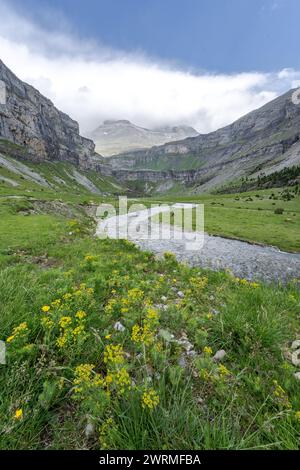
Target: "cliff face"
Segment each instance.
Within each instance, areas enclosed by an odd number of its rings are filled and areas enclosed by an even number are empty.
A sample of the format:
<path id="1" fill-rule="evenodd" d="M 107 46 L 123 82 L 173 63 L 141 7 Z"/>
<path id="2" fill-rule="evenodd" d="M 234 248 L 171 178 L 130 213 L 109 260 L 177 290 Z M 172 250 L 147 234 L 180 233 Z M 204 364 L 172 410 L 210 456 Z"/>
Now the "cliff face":
<path id="1" fill-rule="evenodd" d="M 292 98 L 293 90 L 268 103 L 261 108 L 250 113 L 229 126 L 209 134 L 186 139 L 178 142 L 174 142 L 142 151 L 130 152 L 105 159 L 119 173 L 121 168 L 128 171 L 122 178 L 130 179 L 133 172 L 142 179 L 152 179 L 170 178 L 190 182 L 211 180 L 211 187 L 222 184 L 239 177 L 256 174 L 262 171 L 269 173 L 285 166 L 300 165 L 300 105 L 294 104 Z M 148 170 L 148 174 L 143 170 Z"/>
<path id="2" fill-rule="evenodd" d="M 56 108 L 50 100 L 46 98 L 34 88 L 18 79 L 0 60 L 0 80 L 5 84 L 6 94 L 6 102 L 0 102 L 0 151 L 4 148 L 3 139 L 17 145 L 10 145 L 10 152 L 18 157 L 27 158 L 33 161 L 67 161 L 82 167 L 88 166 L 88 159 L 93 156 L 95 149 L 93 141 L 80 136 L 78 123 Z"/>

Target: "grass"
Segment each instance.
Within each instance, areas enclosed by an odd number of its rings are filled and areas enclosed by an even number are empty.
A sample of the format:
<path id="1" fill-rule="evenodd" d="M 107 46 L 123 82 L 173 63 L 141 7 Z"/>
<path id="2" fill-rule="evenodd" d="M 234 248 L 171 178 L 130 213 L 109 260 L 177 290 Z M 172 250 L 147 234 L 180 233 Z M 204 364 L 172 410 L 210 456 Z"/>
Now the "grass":
<path id="1" fill-rule="evenodd" d="M 126 241 L 98 240 L 93 237 L 94 227 L 76 197 L 70 194 L 67 213 L 49 211 L 37 214 L 30 198 L 0 199 L 0 339 L 7 342 L 7 365 L 0 365 L 0 449 L 298 449 L 300 434 L 300 383 L 293 375 L 297 369 L 290 363 L 291 344 L 299 335 L 299 316 L 300 292 L 296 282 L 285 287 L 251 283 L 236 278 L 229 273 L 205 271 L 179 264 L 170 253 L 159 259 L 146 252 L 142 252 Z M 222 199 L 228 208 L 219 207 L 221 211 L 238 211 L 231 197 Z M 223 348 L 227 354 L 221 362 L 214 361 L 213 355 Z M 264 205 L 267 212 L 268 200 L 256 202 Z M 221 201 L 212 196 L 205 201 Z M 49 306 L 51 310 L 43 312 L 42 306 Z M 293 200 L 291 205 L 295 211 L 297 202 Z M 248 215 L 254 210 L 244 208 Z M 124 329 L 114 325 L 119 321 Z"/>
<path id="2" fill-rule="evenodd" d="M 205 231 L 210 234 L 233 238 L 261 244 L 275 246 L 283 250 L 293 252 L 300 252 L 300 195 L 297 195 L 289 201 L 285 200 L 285 193 L 283 189 L 274 189 L 270 190 L 263 190 L 237 194 L 223 195 L 203 195 L 191 197 L 173 197 L 170 199 L 167 197 L 160 199 L 160 202 L 191 202 L 204 204 L 205 216 Z M 275 214 L 276 207 L 284 209 L 283 214 Z M 176 215 L 170 218 L 172 224 L 176 218 Z M 189 216 L 194 218 L 194 211 L 192 211 Z"/>

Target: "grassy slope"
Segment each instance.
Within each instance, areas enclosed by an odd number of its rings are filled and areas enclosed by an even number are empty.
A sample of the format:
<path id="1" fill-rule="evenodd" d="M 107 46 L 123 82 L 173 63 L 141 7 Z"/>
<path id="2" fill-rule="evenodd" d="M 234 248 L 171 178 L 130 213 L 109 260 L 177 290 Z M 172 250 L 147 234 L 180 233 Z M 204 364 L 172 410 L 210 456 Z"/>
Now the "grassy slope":
<path id="1" fill-rule="evenodd" d="M 31 207 L 32 202 L 27 199 L 0 198 L 0 339 L 6 340 L 20 322 L 27 322 L 28 329 L 16 334 L 8 346 L 7 366 L 0 365 L 0 448 L 21 449 L 53 448 L 58 449 L 92 448 L 141 449 L 169 449 L 258 448 L 295 449 L 299 447 L 300 423 L 296 413 L 300 411 L 300 383 L 292 376 L 296 369 L 284 358 L 299 333 L 299 314 L 300 294 L 296 284 L 285 287 L 258 286 L 239 281 L 227 274 L 191 269 L 179 264 L 170 256 L 163 260 L 155 260 L 151 254 L 141 252 L 126 242 L 93 239 L 93 223 L 77 204 L 80 200 L 78 195 L 69 194 L 69 217 L 78 219 L 76 223 L 56 212 L 24 215 Z M 95 374 L 81 374 L 81 382 L 74 391 L 75 368 L 81 364 L 95 364 Z M 186 356 L 184 346 L 174 342 L 169 333 L 177 339 L 187 336 L 197 353 L 196 357 Z M 108 363 L 103 352 L 110 345 L 122 345 L 127 357 L 109 355 Z M 143 337 L 139 334 L 131 338 L 133 325 L 145 326 L 145 318 L 149 313 L 149 305 L 154 306 L 150 318 Z M 223 348 L 228 352 L 221 368 L 213 361 L 211 353 Z M 79 323 L 74 314 L 83 309 L 87 315 L 77 336 L 74 332 Z M 50 313 L 43 314 L 40 307 L 51 304 L 55 299 L 61 299 L 60 307 L 51 306 Z M 59 319 L 66 316 L 72 318 L 72 325 L 58 328 Z M 41 324 L 43 316 L 54 322 L 51 330 Z M 158 406 L 142 408 L 143 396 L 147 403 L 155 405 L 156 393 L 159 398 Z M 125 327 L 123 332 L 115 331 L 113 325 L 120 320 Z M 67 339 L 61 348 L 57 342 L 65 331 Z M 88 438 L 85 433 L 87 422 L 93 431 Z M 21 419 L 15 418 L 16 410 L 24 412 Z M 157 306 L 163 296 L 166 309 Z M 182 301 L 177 294 L 179 290 L 186 294 Z M 47 199 L 54 199 L 54 194 L 47 193 Z M 87 291 L 82 282 L 95 290 Z M 43 194 L 32 192 L 35 197 Z"/>
<path id="2" fill-rule="evenodd" d="M 290 201 L 286 201 L 282 199 L 282 189 L 267 190 L 255 191 L 246 193 L 225 195 L 204 195 L 184 197 L 165 197 L 160 201 L 169 202 L 193 202 L 204 204 L 205 210 L 205 231 L 211 234 L 223 236 L 275 246 L 283 250 L 300 252 L 300 194 Z M 284 208 L 284 213 L 280 215 L 274 213 L 276 208 Z M 271 194 L 274 194 L 277 199 L 270 199 Z"/>

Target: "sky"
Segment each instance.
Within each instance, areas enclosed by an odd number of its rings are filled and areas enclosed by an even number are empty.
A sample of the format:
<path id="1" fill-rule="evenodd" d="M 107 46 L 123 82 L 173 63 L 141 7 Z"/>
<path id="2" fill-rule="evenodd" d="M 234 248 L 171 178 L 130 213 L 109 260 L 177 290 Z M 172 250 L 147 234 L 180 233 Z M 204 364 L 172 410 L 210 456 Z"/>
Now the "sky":
<path id="1" fill-rule="evenodd" d="M 22 79 L 33 85 L 53 101 L 55 105 L 79 121 L 81 130 L 85 134 L 99 125 L 106 119 L 128 119 L 139 125 L 152 128 L 162 125 L 191 125 L 203 134 L 228 124 L 250 111 L 259 107 L 289 89 L 300 86 L 300 55 L 297 48 L 300 43 L 300 0 L 47 0 L 0 0 L 0 59 Z"/>

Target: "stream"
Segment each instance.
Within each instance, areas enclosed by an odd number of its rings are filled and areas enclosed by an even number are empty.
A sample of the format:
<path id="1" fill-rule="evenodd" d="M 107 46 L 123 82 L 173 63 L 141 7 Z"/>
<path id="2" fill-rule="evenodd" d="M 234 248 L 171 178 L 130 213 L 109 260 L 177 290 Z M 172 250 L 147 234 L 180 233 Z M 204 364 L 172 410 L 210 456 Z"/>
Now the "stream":
<path id="1" fill-rule="evenodd" d="M 127 238 L 132 241 L 143 250 L 151 251 L 158 255 L 162 255 L 166 252 L 173 252 L 179 261 L 185 262 L 192 266 L 197 266 L 219 271 L 228 269 L 238 277 L 250 280 L 263 280 L 269 282 L 280 282 L 285 283 L 291 280 L 300 278 L 300 254 L 283 252 L 276 248 L 268 246 L 262 246 L 232 239 L 189 231 L 185 231 L 180 227 L 172 226 L 160 223 L 154 223 L 152 217 L 176 207 L 184 207 L 191 208 L 196 206 L 192 204 L 176 204 L 169 207 L 157 207 L 99 220 L 96 235 L 101 237 L 106 236 L 110 238 L 120 238 L 117 233 L 117 228 L 123 235 L 127 233 L 127 224 L 135 228 L 129 231 Z M 192 236 L 198 236 L 199 240 L 203 239 L 203 246 L 193 250 L 186 248 Z M 147 236 L 151 226 L 151 237 Z"/>

